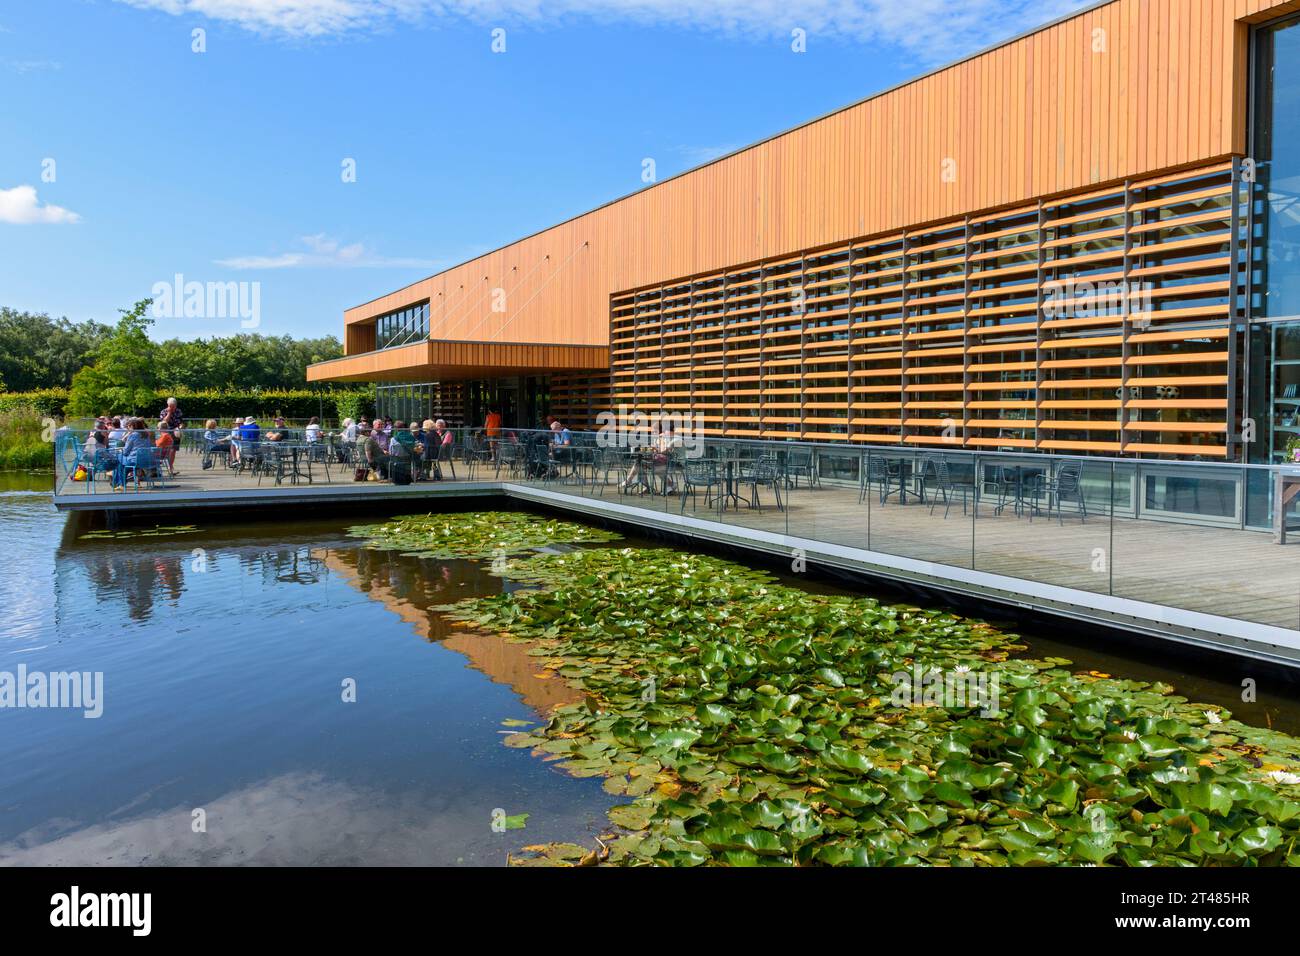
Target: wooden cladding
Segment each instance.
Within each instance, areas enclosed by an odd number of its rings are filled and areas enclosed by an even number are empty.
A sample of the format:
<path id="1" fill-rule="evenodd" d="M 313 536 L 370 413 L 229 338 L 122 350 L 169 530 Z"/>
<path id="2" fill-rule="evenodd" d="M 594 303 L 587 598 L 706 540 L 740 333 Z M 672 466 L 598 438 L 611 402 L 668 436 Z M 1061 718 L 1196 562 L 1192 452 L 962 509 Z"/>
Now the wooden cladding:
<path id="1" fill-rule="evenodd" d="M 381 314 L 426 300 L 431 303 L 430 332 L 436 338 L 607 344 L 609 294 L 794 253 L 965 217 L 978 210 L 1011 209 L 1050 196 L 1205 164 L 1247 152 L 1247 21 L 1286 13 L 1298 5 L 1280 0 L 1115 0 L 643 190 L 346 312 L 346 323 L 368 323 Z M 497 289 L 505 294 L 505 311 L 493 312 Z"/>
<path id="2" fill-rule="evenodd" d="M 366 381 L 370 380 L 419 381 L 492 377 L 509 374 L 540 374 L 552 371 L 585 371 L 608 368 L 609 354 L 607 347 L 529 343 L 472 342 L 440 340 L 422 340 L 410 344 L 355 356 L 351 355 L 309 366 L 308 381 Z"/>
<path id="3" fill-rule="evenodd" d="M 557 374 L 549 376 L 550 413 L 572 429 L 584 431 L 596 430 L 599 426 L 598 414 L 612 408 L 612 388 L 609 373 L 605 371 L 597 374 Z"/>
<path id="4" fill-rule="evenodd" d="M 612 405 L 697 414 L 706 434 L 734 437 L 849 441 L 1078 452 L 1198 455 L 1221 458 L 1228 455 L 1235 358 L 1231 326 L 1240 224 L 1233 163 L 1219 163 L 1195 171 L 1149 178 L 930 227 L 892 234 L 615 294 L 611 299 Z"/>

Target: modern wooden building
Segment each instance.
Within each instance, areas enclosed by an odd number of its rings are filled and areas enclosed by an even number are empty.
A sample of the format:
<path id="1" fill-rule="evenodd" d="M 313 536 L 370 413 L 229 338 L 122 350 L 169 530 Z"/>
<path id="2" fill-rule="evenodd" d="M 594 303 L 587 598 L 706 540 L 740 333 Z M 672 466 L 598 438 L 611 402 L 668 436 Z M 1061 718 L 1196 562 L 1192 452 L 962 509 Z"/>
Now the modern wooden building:
<path id="1" fill-rule="evenodd" d="M 508 423 L 531 424 L 547 410 L 580 427 L 604 410 L 693 412 L 708 435 L 907 444 L 1258 461 L 1276 460 L 1300 431 L 1300 0 L 1109 0 L 942 69 L 664 181 L 345 312 L 346 357 L 311 367 L 311 380 L 379 382 L 380 405 L 403 418 L 436 414 L 474 424 L 489 404 L 503 404 Z"/>

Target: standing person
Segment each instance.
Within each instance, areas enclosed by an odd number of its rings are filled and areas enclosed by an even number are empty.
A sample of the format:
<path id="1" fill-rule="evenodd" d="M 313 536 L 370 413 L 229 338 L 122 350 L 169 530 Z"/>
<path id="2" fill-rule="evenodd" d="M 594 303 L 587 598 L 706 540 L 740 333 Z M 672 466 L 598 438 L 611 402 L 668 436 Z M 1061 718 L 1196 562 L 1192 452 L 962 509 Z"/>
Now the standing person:
<path id="1" fill-rule="evenodd" d="M 491 460 L 495 462 L 497 455 L 497 446 L 501 432 L 502 424 L 502 416 L 497 406 L 493 405 L 489 410 L 485 420 L 484 430 L 486 435 L 489 452 Z"/>
<path id="2" fill-rule="evenodd" d="M 159 430 L 165 429 L 173 433 L 173 439 L 178 442 L 180 438 L 180 431 L 184 424 L 185 420 L 177 401 L 176 397 L 169 397 L 165 406 L 159 415 Z"/>

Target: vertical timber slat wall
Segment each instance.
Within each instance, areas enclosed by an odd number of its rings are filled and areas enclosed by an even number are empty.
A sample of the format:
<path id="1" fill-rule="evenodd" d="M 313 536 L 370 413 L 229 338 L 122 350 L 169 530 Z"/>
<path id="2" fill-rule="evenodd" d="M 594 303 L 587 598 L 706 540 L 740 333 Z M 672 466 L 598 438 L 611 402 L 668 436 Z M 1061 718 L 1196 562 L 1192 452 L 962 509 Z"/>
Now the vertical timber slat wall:
<path id="1" fill-rule="evenodd" d="M 1195 170 L 1107 186 L 998 211 L 616 294 L 610 301 L 611 401 L 644 412 L 694 412 L 706 435 L 1080 452 L 1228 456 L 1231 373 L 1229 350 L 1235 220 L 1233 163 L 1225 162 Z"/>
<path id="2" fill-rule="evenodd" d="M 855 237 L 900 235 L 911 223 L 961 223 L 979 210 L 1010 208 L 1109 182 L 1137 181 L 1159 170 L 1183 169 L 1246 154 L 1248 59 L 1246 24 L 1300 9 L 1295 0 L 1114 0 L 683 174 L 676 176 L 345 312 L 345 324 L 364 327 L 378 316 L 423 300 L 430 303 L 429 332 L 436 339 L 606 345 L 609 296 L 616 290 L 646 288 L 671 276 L 721 275 L 735 263 L 764 262 L 795 250 L 848 248 Z M 348 330 L 345 345 L 350 356 L 374 347 L 370 332 Z M 505 313 L 492 311 L 498 290 L 507 293 Z M 949 182 L 939 176 L 945 161 L 953 163 Z M 942 384 L 930 376 L 917 384 Z"/>

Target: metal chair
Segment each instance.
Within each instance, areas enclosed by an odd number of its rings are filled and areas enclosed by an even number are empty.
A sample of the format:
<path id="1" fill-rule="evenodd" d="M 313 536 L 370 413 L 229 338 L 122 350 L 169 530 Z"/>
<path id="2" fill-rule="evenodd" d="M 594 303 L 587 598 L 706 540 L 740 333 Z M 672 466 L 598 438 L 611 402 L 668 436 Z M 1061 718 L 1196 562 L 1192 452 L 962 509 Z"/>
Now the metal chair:
<path id="1" fill-rule="evenodd" d="M 1074 501 L 1075 509 L 1083 524 L 1087 519 L 1087 505 L 1082 486 L 1082 463 L 1074 461 L 1064 461 L 1059 464 L 1051 477 L 1042 479 L 1040 489 L 1047 497 L 1047 510 L 1048 518 L 1055 511 L 1059 524 L 1063 525 L 1062 502 Z"/>
<path id="2" fill-rule="evenodd" d="M 923 502 L 928 492 L 930 501 L 930 512 L 932 516 L 941 496 L 945 507 L 944 520 L 948 517 L 953 498 L 960 494 L 963 515 L 967 514 L 967 505 L 968 493 L 973 502 L 975 517 L 978 517 L 979 487 L 975 481 L 957 481 L 953 479 L 947 460 L 942 456 L 927 456 L 918 478 Z"/>
<path id="3" fill-rule="evenodd" d="M 761 511 L 761 502 L 759 496 L 760 487 L 771 487 L 778 510 L 785 511 L 781 495 L 781 485 L 785 484 L 789 488 L 790 477 L 777 456 L 764 455 L 756 459 L 744 470 L 743 481 L 751 486 L 750 507 Z"/>
<path id="4" fill-rule="evenodd" d="M 137 449 L 128 455 L 120 457 L 113 484 L 125 487 L 128 482 L 132 482 L 135 492 L 139 491 L 142 477 L 147 490 L 163 486 L 161 467 L 165 460 L 162 455 L 163 449 L 149 447 Z"/>
<path id="5" fill-rule="evenodd" d="M 689 493 L 694 511 L 697 507 L 696 489 L 704 487 L 706 496 L 706 509 L 710 506 L 715 498 L 714 488 L 721 492 L 722 488 L 719 478 L 718 463 L 713 459 L 694 459 L 686 458 L 683 463 L 683 469 L 681 475 L 681 501 L 680 512 L 684 513 L 686 499 Z"/>
<path id="6" fill-rule="evenodd" d="M 800 477 L 804 478 L 808 488 L 820 487 L 820 479 L 817 456 L 812 449 L 789 450 L 785 454 L 785 469 L 787 486 L 797 488 Z"/>
<path id="7" fill-rule="evenodd" d="M 454 441 L 443 444 L 438 436 L 437 450 L 433 462 L 433 474 L 434 480 L 443 480 L 442 465 L 446 465 L 451 474 L 452 480 L 458 480 L 455 468 L 454 453 L 456 447 Z"/>
<path id="8" fill-rule="evenodd" d="M 986 495 L 991 489 L 997 500 L 994 510 L 995 515 L 1001 515 L 1008 503 L 1012 504 L 1017 517 L 1022 513 L 1022 497 L 1020 492 L 1021 482 L 1020 473 L 1017 467 L 1000 464 L 996 464 L 986 471 L 980 486 Z"/>
<path id="9" fill-rule="evenodd" d="M 513 478 L 518 477 L 523 465 L 525 446 L 514 442 L 498 441 L 496 448 L 496 458 L 495 462 L 496 476 L 498 480 L 504 470 L 508 477 Z"/>
<path id="10" fill-rule="evenodd" d="M 624 449 L 617 447 L 596 448 L 591 464 L 589 476 L 591 487 L 603 496 L 606 487 L 610 486 L 612 474 L 614 484 L 619 487 L 621 495 L 627 467 L 627 456 Z"/>

